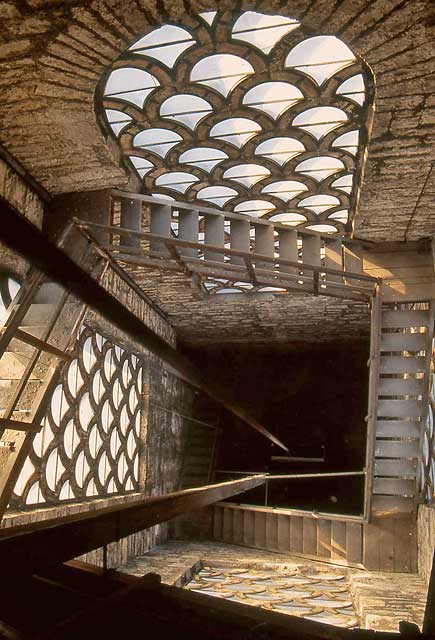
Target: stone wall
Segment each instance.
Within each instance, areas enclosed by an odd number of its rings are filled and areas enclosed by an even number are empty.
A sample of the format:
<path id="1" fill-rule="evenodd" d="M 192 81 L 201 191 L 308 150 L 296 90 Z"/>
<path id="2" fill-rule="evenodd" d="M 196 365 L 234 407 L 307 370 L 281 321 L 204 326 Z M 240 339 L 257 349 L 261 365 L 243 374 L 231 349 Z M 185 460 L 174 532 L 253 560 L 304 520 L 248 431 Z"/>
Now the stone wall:
<path id="1" fill-rule="evenodd" d="M 428 583 L 430 577 L 435 547 L 435 507 L 427 505 L 420 505 L 418 509 L 417 532 L 418 556 L 418 572 L 423 579 Z"/>

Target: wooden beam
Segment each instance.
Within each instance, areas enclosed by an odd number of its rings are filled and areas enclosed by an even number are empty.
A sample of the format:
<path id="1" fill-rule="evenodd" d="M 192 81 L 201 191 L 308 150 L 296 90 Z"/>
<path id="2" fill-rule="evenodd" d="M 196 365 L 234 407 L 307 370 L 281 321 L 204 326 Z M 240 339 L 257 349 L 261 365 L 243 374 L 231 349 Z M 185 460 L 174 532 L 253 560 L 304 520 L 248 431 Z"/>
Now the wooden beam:
<path id="1" fill-rule="evenodd" d="M 240 479 L 181 491 L 161 496 L 140 499 L 133 504 L 129 503 L 28 524 L 0 530 L 0 560 L 3 576 L 7 573 L 29 574 L 48 566 L 56 565 L 155 525 L 169 520 L 184 513 L 198 509 L 264 484 L 266 479 L 263 474 Z"/>
<path id="2" fill-rule="evenodd" d="M 25 257 L 29 262 L 42 271 L 51 279 L 62 285 L 85 304 L 90 306 L 157 356 L 172 366 L 190 381 L 194 385 L 219 402 L 228 410 L 286 452 L 288 448 L 245 410 L 237 404 L 226 389 L 218 388 L 214 378 L 209 378 L 184 356 L 146 325 L 69 257 L 51 242 L 34 226 L 5 202 L 0 201 L 0 211 L 3 222 L 0 229 L 0 239 L 7 245 Z"/>
<path id="3" fill-rule="evenodd" d="M 14 338 L 36 348 L 41 351 L 49 353 L 60 359 L 69 361 L 73 358 L 69 355 L 46 342 L 20 329 L 16 328 L 14 331 Z"/>
<path id="4" fill-rule="evenodd" d="M 8 429 L 21 431 L 38 433 L 41 429 L 43 425 L 42 424 L 36 424 L 32 422 L 28 422 L 16 420 L 12 419 L 0 418 L 0 429 Z"/>

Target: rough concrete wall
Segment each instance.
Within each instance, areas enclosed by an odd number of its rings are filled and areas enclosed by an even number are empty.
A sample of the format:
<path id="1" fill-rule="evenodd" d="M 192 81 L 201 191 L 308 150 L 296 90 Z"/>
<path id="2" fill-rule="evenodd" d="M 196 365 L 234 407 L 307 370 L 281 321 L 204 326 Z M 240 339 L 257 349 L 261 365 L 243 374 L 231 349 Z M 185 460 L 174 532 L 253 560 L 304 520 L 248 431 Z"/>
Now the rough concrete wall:
<path id="1" fill-rule="evenodd" d="M 5 162 L 0 157 L 0 196 L 10 203 L 16 209 L 38 228 L 42 227 L 44 211 L 44 204 L 37 194 L 31 190 L 17 173 Z"/>
<path id="2" fill-rule="evenodd" d="M 118 56 L 150 27 L 169 21 L 188 20 L 188 12 L 236 8 L 234 1 L 164 0 L 155 3 L 148 0 L 79 0 L 51 3 L 34 0 L 13 0 L 1 3 L 0 56 L 2 99 L 0 106 L 1 141 L 51 193 L 85 190 L 125 184 L 127 178 L 99 129 L 94 111 L 94 91 L 99 78 Z M 435 212 L 430 181 L 422 197 L 421 191 L 432 162 L 434 144 L 433 129 L 435 108 L 430 76 L 434 33 L 433 4 L 430 0 L 414 0 L 410 2 L 379 1 L 367 7 L 367 0 L 336 2 L 305 0 L 284 3 L 279 0 L 263 0 L 254 4 L 257 11 L 280 13 L 302 20 L 303 25 L 315 33 L 336 34 L 371 66 L 376 80 L 376 112 L 359 215 L 356 224 L 357 233 L 376 239 L 402 239 L 411 218 L 410 238 L 432 233 Z"/>
<path id="3" fill-rule="evenodd" d="M 420 505 L 418 510 L 417 531 L 418 559 L 418 572 L 427 584 L 430 577 L 435 547 L 435 507 L 426 505 Z"/>

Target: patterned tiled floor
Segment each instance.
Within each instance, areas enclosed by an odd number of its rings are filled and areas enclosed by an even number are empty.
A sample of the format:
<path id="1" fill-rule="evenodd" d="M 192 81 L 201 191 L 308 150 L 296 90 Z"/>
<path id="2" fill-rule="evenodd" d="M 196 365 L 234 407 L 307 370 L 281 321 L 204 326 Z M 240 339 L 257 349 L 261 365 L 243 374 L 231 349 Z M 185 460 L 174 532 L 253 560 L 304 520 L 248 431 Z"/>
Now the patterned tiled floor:
<path id="1" fill-rule="evenodd" d="M 263 570 L 239 567 L 235 569 L 216 567 L 211 564 L 206 564 L 185 587 L 191 590 L 253 606 L 259 606 L 266 609 L 348 628 L 356 627 L 359 623 L 355 615 L 346 575 L 333 567 L 323 571 L 307 565 L 295 565 L 282 570 Z"/>

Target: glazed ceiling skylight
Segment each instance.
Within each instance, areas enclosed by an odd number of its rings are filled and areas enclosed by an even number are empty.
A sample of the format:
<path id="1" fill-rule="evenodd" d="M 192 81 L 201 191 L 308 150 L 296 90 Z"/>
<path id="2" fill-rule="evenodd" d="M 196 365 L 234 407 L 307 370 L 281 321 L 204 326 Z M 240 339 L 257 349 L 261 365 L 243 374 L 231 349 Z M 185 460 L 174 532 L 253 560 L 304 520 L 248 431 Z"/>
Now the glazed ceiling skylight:
<path id="1" fill-rule="evenodd" d="M 355 212 L 367 136 L 366 126 L 372 100 L 372 84 L 360 61 L 344 43 L 334 36 L 305 34 L 298 20 L 248 11 L 237 16 L 230 13 L 208 12 L 186 17 L 184 24 L 167 24 L 149 31 L 125 52 L 102 82 L 101 91 L 107 126 L 117 139 L 126 158 L 143 183 L 143 192 L 220 208 L 309 228 L 343 232 Z"/>

